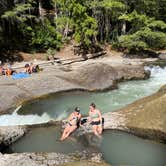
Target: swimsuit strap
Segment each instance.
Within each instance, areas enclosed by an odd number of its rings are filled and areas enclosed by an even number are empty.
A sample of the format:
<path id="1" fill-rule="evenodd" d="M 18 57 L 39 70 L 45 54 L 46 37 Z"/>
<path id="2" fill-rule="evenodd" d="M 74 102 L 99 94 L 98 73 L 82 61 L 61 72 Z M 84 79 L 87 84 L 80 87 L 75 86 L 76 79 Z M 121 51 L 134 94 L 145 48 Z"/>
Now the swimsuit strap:
<path id="1" fill-rule="evenodd" d="M 79 117 L 75 116 L 69 121 L 75 121 L 76 124 L 78 122 L 78 118 Z"/>
<path id="2" fill-rule="evenodd" d="M 91 118 L 94 119 L 99 117 L 98 112 L 91 114 Z"/>

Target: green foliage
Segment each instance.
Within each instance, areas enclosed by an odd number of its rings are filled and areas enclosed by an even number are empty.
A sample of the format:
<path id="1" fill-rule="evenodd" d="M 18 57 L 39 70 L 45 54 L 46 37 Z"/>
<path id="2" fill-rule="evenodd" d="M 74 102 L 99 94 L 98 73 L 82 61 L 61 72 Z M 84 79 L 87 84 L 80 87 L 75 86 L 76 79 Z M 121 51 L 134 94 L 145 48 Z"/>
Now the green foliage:
<path id="1" fill-rule="evenodd" d="M 126 49 L 130 52 L 134 50 L 137 51 L 139 51 L 144 50 L 148 48 L 147 44 L 143 41 L 141 41 L 140 37 L 136 35 L 123 35 L 120 37 L 119 38 L 118 42 L 117 42 L 113 44 L 113 48 L 124 50 L 126 50 Z"/>
<path id="2" fill-rule="evenodd" d="M 127 50 L 134 50 L 159 49 L 164 49 L 166 44 L 166 0 L 59 0 L 37 1 L 32 0 L 18 1 L 7 1 L 3 0 L 1 3 L 0 12 L 0 47 L 12 48 L 16 49 L 19 48 L 21 49 L 29 47 L 29 48 L 42 50 L 49 49 L 59 49 L 64 41 L 75 39 L 81 47 L 87 52 L 91 47 L 97 43 L 103 43 L 108 42 L 113 43 L 114 47 Z M 39 2 L 44 9 L 41 9 L 47 14 L 39 16 Z M 56 12 L 56 16 L 52 14 Z M 47 13 L 52 13 L 51 15 Z"/>
<path id="3" fill-rule="evenodd" d="M 166 34 L 162 32 L 154 31 L 153 32 L 150 28 L 146 28 L 143 30 L 141 30 L 135 33 L 135 35 L 140 37 L 141 40 L 147 43 L 148 47 L 148 48 L 159 49 L 165 49 L 166 47 Z"/>
<path id="4" fill-rule="evenodd" d="M 136 32 L 136 31 L 141 29 L 141 28 L 146 26 L 155 30 L 165 30 L 166 28 L 166 23 L 160 20 L 155 20 L 155 18 L 151 18 L 144 14 L 139 14 L 134 10 L 132 13 L 123 15 L 119 17 L 119 20 L 123 20 L 129 22 L 131 25 L 132 26 L 130 30 L 132 31 L 130 32 Z"/>
<path id="5" fill-rule="evenodd" d="M 118 47 L 124 49 L 128 49 L 130 53 L 130 51 L 136 50 L 155 49 L 165 49 L 166 47 L 166 24 L 164 21 L 158 20 L 157 20 L 153 17 L 149 17 L 145 14 L 138 14 L 138 13 L 135 9 L 132 13 L 123 15 L 119 17 L 119 20 L 122 20 L 127 22 L 130 23 L 131 28 L 129 29 L 128 34 L 125 35 L 120 37 L 117 43 L 114 43 L 114 47 Z"/>
<path id="6" fill-rule="evenodd" d="M 34 28 L 32 36 L 32 41 L 31 45 L 41 50 L 47 49 L 51 47 L 52 48 L 60 49 L 62 42 L 61 43 L 62 37 L 62 35 L 56 31 L 55 27 L 50 24 L 49 20 L 45 19 L 43 23 L 42 21 L 42 24 L 36 25 Z"/>
<path id="7" fill-rule="evenodd" d="M 83 22 L 79 21 L 78 20 L 78 24 L 75 24 L 75 31 L 74 36 L 77 42 L 82 44 L 86 46 L 89 46 L 90 45 L 92 41 L 92 37 L 95 36 L 96 36 L 96 31 L 95 31 L 97 27 L 96 20 L 94 18 L 87 16 L 86 15 Z"/>
<path id="8" fill-rule="evenodd" d="M 150 29 L 149 28 L 145 28 L 145 29 L 138 31 L 135 33 L 131 35 L 124 35 L 120 37 L 117 43 L 114 43 L 113 47 L 116 48 L 120 48 L 124 50 L 126 49 L 130 51 L 128 52 L 136 51 L 140 51 L 150 49 L 165 49 L 166 47 L 166 34 L 162 32 L 154 32 Z"/>
<path id="9" fill-rule="evenodd" d="M 17 4 L 13 10 L 11 11 L 7 11 L 0 17 L 3 19 L 8 19 L 6 20 L 13 19 L 15 21 L 22 22 L 20 23 L 27 21 L 29 19 L 35 18 L 36 17 L 32 15 L 29 13 L 29 9 L 30 10 L 32 9 L 32 5 L 29 3 L 27 4 Z"/>
<path id="10" fill-rule="evenodd" d="M 95 37 L 97 33 L 96 31 L 97 25 L 96 20 L 92 17 L 88 15 L 88 8 L 86 7 L 87 6 L 82 4 L 84 3 L 83 1 L 71 0 L 63 1 L 65 0 L 59 0 L 57 1 L 61 7 L 61 11 L 63 11 L 65 16 L 66 17 L 61 17 L 55 20 L 58 28 L 60 27 L 61 31 L 65 29 L 65 28 L 68 23 L 68 29 L 72 29 L 73 34 L 72 35 L 78 43 L 84 47 L 88 47 L 91 43 L 93 38 Z"/>

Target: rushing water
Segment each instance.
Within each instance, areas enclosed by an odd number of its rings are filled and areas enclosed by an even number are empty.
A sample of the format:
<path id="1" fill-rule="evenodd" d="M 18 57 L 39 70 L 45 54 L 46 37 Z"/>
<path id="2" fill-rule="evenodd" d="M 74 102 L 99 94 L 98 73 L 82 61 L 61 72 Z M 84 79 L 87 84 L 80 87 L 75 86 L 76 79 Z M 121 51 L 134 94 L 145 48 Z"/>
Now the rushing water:
<path id="1" fill-rule="evenodd" d="M 157 67 L 151 69 L 152 76 L 149 80 L 133 81 L 119 84 L 119 89 L 111 91 L 99 93 L 81 92 L 80 91 L 60 93 L 59 94 L 51 95 L 47 98 L 38 99 L 30 102 L 21 107 L 21 106 L 16 109 L 13 114 L 0 116 L 0 125 L 7 125 L 26 124 L 41 123 L 46 122 L 52 119 L 60 120 L 67 117 L 68 114 L 73 110 L 75 106 L 79 106 L 81 108 L 81 112 L 86 115 L 88 112 L 88 107 L 91 102 L 95 102 L 102 112 L 106 112 L 115 110 L 121 108 L 126 105 L 138 99 L 151 94 L 157 91 L 162 85 L 166 84 L 166 68 L 162 69 Z M 132 135 L 128 134 L 118 131 L 104 131 L 102 140 L 96 145 L 102 153 L 105 160 L 109 163 L 114 166 L 120 165 L 137 166 L 166 166 L 166 145 L 161 144 L 139 138 Z M 50 127 L 45 129 L 43 128 L 37 128 L 32 130 L 22 138 L 11 146 L 8 150 L 11 152 L 54 152 L 69 153 L 77 151 L 82 151 L 88 148 L 78 140 L 70 138 L 63 142 L 56 141 L 60 138 L 60 130 L 55 127 Z"/>
<path id="2" fill-rule="evenodd" d="M 28 103 L 21 107 L 18 112 L 16 111 L 10 115 L 4 115 L 0 116 L 0 126 L 11 125 L 19 125 L 28 124 L 41 123 L 46 122 L 52 119 L 60 120 L 66 118 L 71 111 L 77 106 L 81 107 L 81 112 L 87 116 L 89 104 L 92 102 L 96 103 L 98 108 L 101 109 L 102 113 L 112 111 L 121 108 L 126 105 L 138 99 L 151 94 L 157 91 L 162 85 L 166 84 L 166 68 L 153 67 L 149 70 L 151 70 L 151 78 L 147 80 L 133 81 L 126 82 L 120 84 L 118 89 L 111 91 L 98 93 L 82 92 L 78 91 L 72 92 L 67 92 L 51 95 L 49 97 L 35 100 Z"/>
<path id="3" fill-rule="evenodd" d="M 113 166 L 121 165 L 134 166 L 166 166 L 166 145 L 161 144 L 146 140 L 137 137 L 123 132 L 117 131 L 105 131 L 103 134 L 103 138 L 97 144 L 99 149 L 102 153 L 105 160 Z M 54 127 L 50 127 L 48 128 L 38 128 L 31 131 L 24 137 L 20 140 L 11 146 L 8 150 L 10 152 L 52 152 L 71 153 L 77 151 L 81 151 L 86 150 L 87 147 L 82 144 L 75 139 L 68 138 L 66 141 L 62 142 L 57 141 L 60 137 L 60 130 Z M 94 140 L 98 140 L 97 138 Z"/>

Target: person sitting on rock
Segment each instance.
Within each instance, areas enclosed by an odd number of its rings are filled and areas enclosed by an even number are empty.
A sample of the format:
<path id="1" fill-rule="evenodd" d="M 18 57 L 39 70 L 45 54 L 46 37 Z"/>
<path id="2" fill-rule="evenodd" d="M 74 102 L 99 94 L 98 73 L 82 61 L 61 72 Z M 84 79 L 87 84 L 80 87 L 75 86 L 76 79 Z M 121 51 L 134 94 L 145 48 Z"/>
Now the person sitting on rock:
<path id="1" fill-rule="evenodd" d="M 30 72 L 33 73 L 39 72 L 40 68 L 39 70 L 39 65 L 34 65 L 36 64 L 31 63 L 29 67 L 30 67 Z"/>
<path id="2" fill-rule="evenodd" d="M 25 68 L 24 72 L 30 74 L 31 74 L 30 65 L 29 64 L 25 64 Z"/>
<path id="3" fill-rule="evenodd" d="M 93 131 L 95 135 L 100 136 L 102 133 L 103 128 L 102 127 L 102 116 L 100 110 L 96 109 L 96 105 L 93 103 L 91 103 L 89 109 L 89 118 L 88 118 L 90 123 L 92 126 Z"/>
<path id="4" fill-rule="evenodd" d="M 71 114 L 67 120 L 68 121 L 66 126 L 60 139 L 62 141 L 65 139 L 73 132 L 77 129 L 79 122 L 80 124 L 81 116 L 80 110 L 77 106 L 72 114 L 71 112 Z"/>
<path id="5" fill-rule="evenodd" d="M 5 68 L 4 70 L 3 66 L 0 65 L 0 75 L 5 75 Z"/>
<path id="6" fill-rule="evenodd" d="M 5 70 L 5 75 L 9 76 L 13 74 L 14 73 L 16 73 L 16 71 L 12 69 L 10 65 L 8 65 Z"/>

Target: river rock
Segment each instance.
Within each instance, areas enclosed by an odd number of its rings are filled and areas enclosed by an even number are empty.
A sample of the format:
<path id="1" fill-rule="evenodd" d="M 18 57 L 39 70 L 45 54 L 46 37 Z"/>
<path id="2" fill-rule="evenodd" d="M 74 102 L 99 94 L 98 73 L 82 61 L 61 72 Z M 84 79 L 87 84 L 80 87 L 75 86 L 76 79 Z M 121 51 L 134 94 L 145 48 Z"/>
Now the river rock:
<path id="1" fill-rule="evenodd" d="M 159 59 L 164 60 L 166 60 L 166 53 L 160 53 L 159 55 Z"/>
<path id="2" fill-rule="evenodd" d="M 130 131 L 131 132 L 141 136 L 150 138 L 164 142 L 166 142 L 166 86 L 163 86 L 158 92 L 152 95 L 139 100 L 128 106 L 120 111 L 124 116 L 125 114 L 125 124 Z"/>
<path id="3" fill-rule="evenodd" d="M 106 129 L 111 129 L 120 130 L 137 135 L 142 137 L 151 139 L 156 140 L 160 142 L 166 142 L 166 85 L 165 85 L 156 93 L 150 96 L 142 98 L 131 104 L 115 112 L 104 113 L 103 115 L 104 121 L 103 128 Z M 93 132 L 92 131 L 92 126 L 88 124 L 85 123 L 84 125 L 77 130 L 74 134 L 74 136 L 80 137 L 82 142 L 86 144 L 97 145 L 95 144 L 99 142 L 98 141 L 94 141 L 94 135 L 88 134 Z M 84 135 L 84 137 L 82 136 L 80 135 Z"/>
<path id="4" fill-rule="evenodd" d="M 26 127 L 24 126 L 2 126 L 4 127 L 0 127 L 0 149 L 2 149 L 4 147 L 9 145 L 14 142 L 20 138 L 24 135 L 26 131 Z"/>
<path id="5" fill-rule="evenodd" d="M 114 65 L 110 62 L 105 60 L 98 62 L 88 62 L 80 63 L 74 66 L 65 66 L 59 65 L 49 66 L 45 67 L 43 71 L 37 74 L 33 74 L 28 78 L 16 80 L 13 80 L 11 77 L 1 76 L 0 89 L 1 94 L 0 97 L 0 114 L 5 113 L 13 112 L 14 109 L 10 109 L 25 101 L 51 93 L 56 93 L 56 92 L 72 90 L 76 89 L 83 90 L 87 90 L 91 91 L 100 90 L 112 89 L 117 88 L 117 82 L 126 80 L 141 79 L 145 79 L 149 77 L 150 73 L 146 72 L 142 65 L 123 65 L 125 64 Z"/>
<path id="6" fill-rule="evenodd" d="M 95 63 L 87 63 L 80 66 L 80 67 L 73 71 L 69 73 L 64 74 L 63 76 L 58 76 L 70 82 L 72 82 L 83 87 L 85 87 L 85 89 L 93 91 L 98 90 L 114 89 L 117 87 L 117 83 L 118 81 L 127 80 L 141 79 L 145 79 L 149 78 L 150 74 L 148 71 L 145 71 L 143 66 L 139 65 L 140 66 L 135 66 L 125 65 L 125 68 L 123 65 L 119 66 L 112 66 L 107 63 L 101 62 L 99 62 Z"/>
<path id="7" fill-rule="evenodd" d="M 102 159 L 100 157 L 100 162 L 96 163 L 97 162 L 93 161 L 93 156 L 98 156 L 98 153 L 94 153 L 83 160 L 81 160 L 81 158 L 82 154 L 72 154 L 66 155 L 68 154 L 52 153 L 25 153 L 17 154 L 19 153 L 15 153 L 13 154 L 3 154 L 5 155 L 0 154 L 0 166 L 57 166 L 66 164 L 69 165 L 80 165 L 77 163 L 82 163 L 82 161 L 85 163 L 90 163 L 95 166 L 97 166 L 101 164 L 104 166 L 108 166 L 105 164 L 102 163 L 104 163 Z M 90 164 L 88 165 L 90 166 Z"/>

